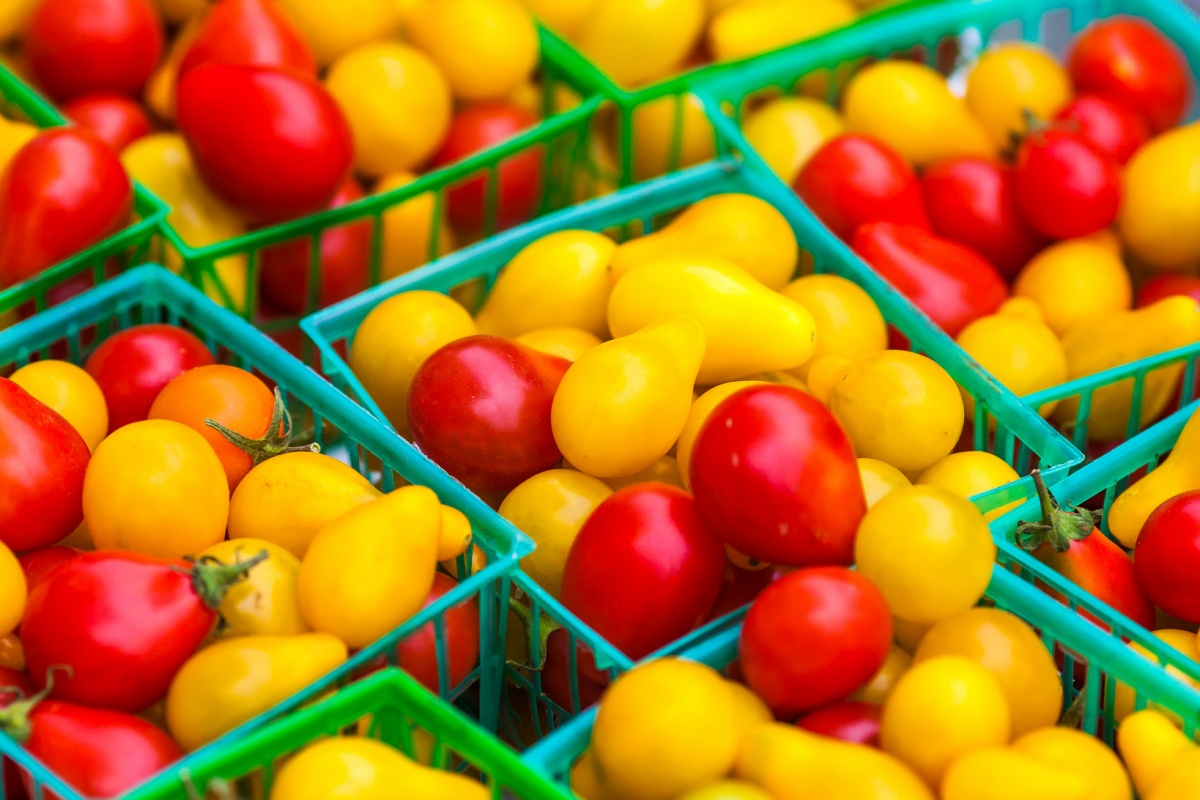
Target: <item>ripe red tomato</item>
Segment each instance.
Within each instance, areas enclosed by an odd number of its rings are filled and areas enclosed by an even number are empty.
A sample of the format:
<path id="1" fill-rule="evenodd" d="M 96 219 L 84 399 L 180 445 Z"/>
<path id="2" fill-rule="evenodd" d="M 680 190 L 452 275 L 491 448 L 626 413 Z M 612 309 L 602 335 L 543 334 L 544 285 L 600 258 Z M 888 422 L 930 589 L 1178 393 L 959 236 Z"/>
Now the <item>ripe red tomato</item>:
<path id="1" fill-rule="evenodd" d="M 1086 141 L 1120 165 L 1126 164 L 1136 151 L 1151 138 L 1152 132 L 1144 117 L 1126 102 L 1111 96 L 1096 94 L 1080 94 L 1074 98 L 1053 117 L 1067 130 L 1076 132 Z"/>
<path id="2" fill-rule="evenodd" d="M 100 93 L 80 97 L 63 106 L 64 115 L 82 128 L 91 132 L 115 151 L 119 153 L 132 142 L 152 132 L 152 126 L 143 108 L 135 101 L 126 96 L 113 93 Z"/>
<path id="3" fill-rule="evenodd" d="M 158 63 L 163 51 L 163 30 L 154 5 L 148 0 L 43 0 L 34 6 L 25 31 L 25 50 L 34 80 L 52 99 L 63 102 L 94 92 L 112 92 L 138 97 Z"/>
<path id="4" fill-rule="evenodd" d="M 775 565 L 852 564 L 854 535 L 866 508 L 852 443 L 832 413 L 812 396 L 788 386 L 766 385 L 745 388 L 728 397 L 711 413 L 696 439 L 690 464 L 692 486 L 701 515 L 729 545 L 749 557 Z"/>
<path id="5" fill-rule="evenodd" d="M 1151 305 L 1169 296 L 1180 295 L 1188 296 L 1200 302 L 1200 278 L 1188 275 L 1170 274 L 1159 274 L 1149 279 L 1142 285 L 1137 294 L 1136 307 L 1141 308 Z"/>
<path id="6" fill-rule="evenodd" d="M 430 356 L 415 373 L 409 394 L 408 417 L 414 441 L 423 453 L 474 491 L 508 492 L 533 475 L 553 467 L 562 457 L 553 438 L 550 419 L 553 396 L 570 362 L 497 336 L 477 335 L 449 343 Z"/>
<path id="7" fill-rule="evenodd" d="M 1036 132 L 1025 138 L 1018 151 L 1015 169 L 1017 202 L 1023 216 L 1034 229 L 1049 237 L 1063 239 L 1084 236 L 1107 227 L 1115 221 L 1120 206 L 1121 176 L 1116 162 L 1090 144 L 1078 134 L 1063 130 L 1050 129 Z"/>
<path id="8" fill-rule="evenodd" d="M 210 6 L 200 28 L 179 65 L 180 78 L 203 63 L 243 64 L 290 68 L 315 77 L 317 72 L 315 61 L 307 45 L 291 21 L 273 0 L 221 0 Z"/>
<path id="9" fill-rule="evenodd" d="M 331 229 L 322 234 L 320 249 L 319 288 L 315 306 L 308 303 L 311 250 L 311 238 L 304 237 L 261 251 L 260 278 L 264 297 L 278 309 L 295 314 L 311 311 L 337 303 L 366 288 L 369 280 L 372 229 L 369 220 Z M 352 177 L 348 177 L 330 203 L 329 208 L 339 207 L 364 197 L 363 192 Z"/>
<path id="10" fill-rule="evenodd" d="M 1133 556 L 1134 572 L 1142 589 L 1153 604 L 1166 613 L 1192 623 L 1200 623 L 1200 594 L 1196 590 L 1196 576 L 1200 574 L 1200 491 L 1189 491 L 1176 496 L 1158 506 L 1146 520 L 1138 537 Z"/>
<path id="11" fill-rule="evenodd" d="M 215 363 L 213 356 L 202 341 L 183 329 L 167 324 L 147 324 L 129 328 L 108 338 L 86 360 L 85 369 L 100 386 L 108 408 L 110 433 L 129 423 L 147 419 L 152 405 L 160 391 L 174 378 L 195 367 Z"/>
<path id="12" fill-rule="evenodd" d="M 1131 16 L 1117 16 L 1093 24 L 1078 37 L 1069 56 L 1068 69 L 1077 92 L 1107 95 L 1123 100 L 1145 117 L 1156 133 L 1178 124 L 1186 110 L 1191 88 L 1187 63 L 1177 46 L 1146 21 Z"/>
<path id="13" fill-rule="evenodd" d="M 543 183 L 542 167 L 543 149 L 539 146 L 527 148 L 500 162 L 493 178 L 490 170 L 482 170 L 483 174 L 455 185 L 446 192 L 447 216 L 453 224 L 473 234 L 483 231 L 487 217 L 489 186 L 493 179 L 498 181 L 496 192 L 495 230 L 504 230 L 531 219 L 537 210 Z M 493 101 L 467 106 L 455 114 L 441 148 L 432 159 L 431 167 L 436 168 L 458 161 L 507 140 L 536 125 L 539 120 L 527 111 L 506 101 Z"/>
<path id="14" fill-rule="evenodd" d="M 882 593 L 866 578 L 844 567 L 817 567 L 798 570 L 769 585 L 752 605 L 744 621 L 739 646 L 739 662 L 747 684 L 766 702 L 778 718 L 791 719 L 803 712 L 847 697 L 875 675 L 886 659 L 892 640 L 892 617 Z"/>
<path id="15" fill-rule="evenodd" d="M 632 660 L 638 660 L 688 633 L 709 613 L 721 588 L 725 554 L 721 541 L 702 519 L 691 496 L 681 489 L 658 483 L 643 483 L 621 489 L 598 505 L 581 528 L 570 549 L 564 566 L 562 604 Z"/>
<path id="16" fill-rule="evenodd" d="M 349 175 L 353 160 L 353 144 L 351 130 L 338 104 L 316 79 L 302 73 L 271 67 L 209 63 L 194 68 L 178 84 L 177 120 L 199 172 L 209 187 L 234 207 L 259 222 L 274 222 L 325 209 Z"/>
<path id="17" fill-rule="evenodd" d="M 1015 183 L 1012 169 L 1005 164 L 985 158 L 963 157 L 938 163 L 926 170 L 922 178 L 923 197 L 935 232 L 941 236 L 968 246 L 983 256 L 1006 278 L 1011 279 L 1046 243 L 1046 239 L 1030 227 L 1019 213 L 1015 197 Z"/>
<path id="18" fill-rule="evenodd" d="M 887 221 L 929 229 L 929 225 L 919 183 L 911 167 L 900 155 L 883 143 L 870 137 L 856 134 L 845 134 L 827 141 L 808 161 L 795 179 L 794 190 L 835 235 L 848 240 L 861 224 L 877 221 Z"/>
<path id="19" fill-rule="evenodd" d="M 49 546 L 70 534 L 83 520 L 82 503 L 83 484 L 90 453 L 82 437 L 65 419 L 7 378 L 0 378 L 0 487 L 0 541 L 18 553 Z"/>
<path id="20" fill-rule="evenodd" d="M 811 732 L 850 743 L 878 747 L 882 707 L 877 705 L 853 701 L 843 701 L 811 711 L 797 720 L 797 726 Z"/>
<path id="21" fill-rule="evenodd" d="M 79 129 L 59 128 L 41 132 L 17 152 L 0 178 L 0 288 L 19 283 L 116 232 L 129 222 L 133 200 L 133 186 L 115 152 L 93 134 Z"/>
<path id="22" fill-rule="evenodd" d="M 68 562 L 82 552 L 73 547 L 57 545 L 40 548 L 23 554 L 18 559 L 25 576 L 28 590 L 32 591 L 33 587 L 40 583 Z"/>
<path id="23" fill-rule="evenodd" d="M 442 636 L 445 642 L 447 685 L 441 687 L 447 694 L 461 684 L 479 663 L 480 629 L 479 606 L 473 595 L 444 612 L 444 626 Z M 436 641 L 435 623 L 431 621 L 401 641 L 397 648 L 398 664 L 432 693 L 439 694 L 440 680 Z M 440 572 L 435 575 L 433 586 L 424 607 L 428 607 L 459 585 L 453 578 Z"/>

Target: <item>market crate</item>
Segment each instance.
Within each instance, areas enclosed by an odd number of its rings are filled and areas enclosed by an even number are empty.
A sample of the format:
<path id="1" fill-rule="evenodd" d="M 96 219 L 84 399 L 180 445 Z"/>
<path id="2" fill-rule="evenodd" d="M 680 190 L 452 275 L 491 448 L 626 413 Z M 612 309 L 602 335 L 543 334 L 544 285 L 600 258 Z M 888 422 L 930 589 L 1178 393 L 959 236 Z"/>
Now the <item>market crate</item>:
<path id="1" fill-rule="evenodd" d="M 182 279 L 157 266 L 142 266 L 127 272 L 82 295 L 0 333 L 0 375 L 31 361 L 48 356 L 82 363 L 93 348 L 111 334 L 139 323 L 160 322 L 181 325 L 203 340 L 222 362 L 250 370 L 279 387 L 296 422 L 296 441 L 317 441 L 325 452 L 345 460 L 385 492 L 406 482 L 428 486 L 445 502 L 461 510 L 472 523 L 475 545 L 487 556 L 487 566 L 471 575 L 469 553 L 459 561 L 460 585 L 373 644 L 355 653 L 347 662 L 306 689 L 185 758 L 183 767 L 195 759 L 205 760 L 247 734 L 287 714 L 313 698 L 385 661 L 396 664 L 396 644 L 431 622 L 435 630 L 441 700 L 471 707 L 482 726 L 494 728 L 498 721 L 504 660 L 503 606 L 519 558 L 532 550 L 532 542 L 445 474 L 433 468 L 371 416 L 237 315 L 217 306 Z M 463 602 L 476 602 L 480 612 L 480 663 L 456 686 L 450 686 L 444 612 Z M 0 752 L 30 770 L 63 800 L 81 800 L 77 793 L 66 791 L 8 737 L 0 735 Z"/>
<path id="2" fill-rule="evenodd" d="M 0 287 L 0 326 L 13 322 L 19 317 L 39 312 L 88 286 L 100 283 L 113 273 L 145 262 L 148 248 L 160 222 L 168 210 L 164 204 L 142 187 L 135 184 L 134 211 L 135 219 L 121 231 L 27 280 L 10 287 Z M 31 123 L 41 128 L 50 128 L 67 124 L 66 119 L 47 102 L 0 63 L 0 109 L 6 117 Z"/>
<path id="3" fill-rule="evenodd" d="M 857 260 L 839 258 L 839 246 L 781 183 L 768 181 L 757 166 L 730 159 L 706 164 L 657 179 L 552 215 L 435 262 L 425 270 L 400 277 L 305 319 L 301 326 L 322 352 L 322 369 L 339 388 L 382 420 L 386 419 L 341 355 L 366 315 L 383 300 L 409 290 L 431 290 L 447 293 L 466 284 L 489 291 L 501 269 L 526 245 L 551 232 L 567 229 L 606 230 L 623 239 L 660 227 L 678 211 L 703 198 L 725 192 L 746 192 L 770 201 L 788 217 L 802 249 L 818 272 L 833 271 L 859 284 L 874 298 L 885 318 L 907 337 L 916 349 L 936 360 L 976 401 L 972 446 L 997 453 L 1022 473 L 1038 463 L 1050 481 L 1060 478 L 1082 456 L 1040 417 L 994 381 L 902 297 Z M 513 582 L 532 605 L 529 653 L 508 654 L 519 665 L 523 658 L 525 669 L 509 664 L 510 683 L 525 691 L 535 710 L 523 715 L 538 735 L 578 708 L 578 686 L 572 679 L 570 708 L 549 699 L 543 690 L 541 672 L 545 630 L 543 621 L 566 628 L 569 634 L 570 674 L 574 677 L 576 641 L 581 641 L 592 650 L 599 668 L 614 675 L 632 666 L 631 660 L 603 640 L 521 572 Z M 1032 482 L 1025 478 L 974 498 L 981 509 L 989 511 L 1032 495 Z M 715 622 L 668 648 L 669 652 L 685 652 L 731 622 L 729 618 Z M 995 435 L 989 433 L 989 422 L 997 420 Z M 481 301 L 486 291 L 474 293 Z"/>

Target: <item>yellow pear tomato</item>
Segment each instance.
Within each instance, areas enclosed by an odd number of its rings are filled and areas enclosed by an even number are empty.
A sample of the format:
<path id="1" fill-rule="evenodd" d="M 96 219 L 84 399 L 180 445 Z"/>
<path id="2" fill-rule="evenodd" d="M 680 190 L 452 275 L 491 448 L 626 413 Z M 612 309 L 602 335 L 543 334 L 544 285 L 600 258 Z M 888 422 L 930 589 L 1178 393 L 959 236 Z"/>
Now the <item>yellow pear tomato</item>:
<path id="1" fill-rule="evenodd" d="M 1036 302 L 1044 315 L 1046 324 L 1059 338 L 1084 318 L 1127 310 L 1131 307 L 1133 294 L 1130 275 L 1119 255 L 1098 241 L 1087 238 L 1061 241 L 1051 245 L 1032 259 L 1019 273 L 1013 287 L 1016 296 L 1029 298 Z"/>
<path id="2" fill-rule="evenodd" d="M 803 276 L 781 289 L 781 293 L 804 306 L 812 315 L 816 329 L 816 347 L 808 361 L 793 370 L 798 377 L 805 378 L 811 366 L 817 359 L 828 356 L 840 356 L 852 360 L 861 356 L 887 349 L 887 332 L 885 320 L 876 304 L 862 288 L 845 278 L 830 274 Z"/>
<path id="3" fill-rule="evenodd" d="M 811 156 L 826 142 L 844 131 L 844 123 L 836 110 L 821 100 L 804 97 L 779 97 L 747 113 L 742 123 L 742 130 L 747 140 L 773 171 L 790 186 Z"/>
<path id="4" fill-rule="evenodd" d="M 227 564 L 241 563 L 263 552 L 267 552 L 267 558 L 251 567 L 246 578 L 230 587 L 223 599 L 219 610 L 223 623 L 221 634 L 228 637 L 250 635 L 286 635 L 304 633 L 309 630 L 301 614 L 298 596 L 299 559 L 277 544 L 258 539 L 244 538 L 227 540 L 212 546 L 200 553 L 200 558 L 211 557 Z"/>

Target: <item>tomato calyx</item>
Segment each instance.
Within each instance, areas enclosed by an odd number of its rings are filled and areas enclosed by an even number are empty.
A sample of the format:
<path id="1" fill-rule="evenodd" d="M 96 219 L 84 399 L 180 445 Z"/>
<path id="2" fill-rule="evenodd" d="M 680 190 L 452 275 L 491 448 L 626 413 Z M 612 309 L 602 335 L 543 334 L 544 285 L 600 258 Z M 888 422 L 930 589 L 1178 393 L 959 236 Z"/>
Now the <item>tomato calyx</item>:
<path id="1" fill-rule="evenodd" d="M 526 670 L 530 672 L 539 672 L 543 670 L 547 659 L 548 639 L 551 634 L 563 626 L 543 614 L 539 614 L 540 618 L 538 622 L 539 632 L 539 662 L 536 666 L 511 660 L 506 661 L 507 665 L 517 669 Z M 509 597 L 509 609 L 518 616 L 523 626 L 526 642 L 532 645 L 534 620 L 530 606 L 513 597 Z"/>
<path id="2" fill-rule="evenodd" d="M 1076 507 L 1069 511 L 1063 510 L 1046 485 L 1038 469 L 1034 469 L 1031 473 L 1037 492 L 1043 516 L 1040 521 L 1032 522 L 1020 521 L 1017 530 L 1017 542 L 1024 549 L 1032 552 L 1048 542 L 1056 552 L 1063 553 L 1069 550 L 1072 542 L 1085 539 L 1093 532 L 1101 517 L 1101 513 Z"/>
<path id="3" fill-rule="evenodd" d="M 211 418 L 205 419 L 205 425 L 215 430 L 232 444 L 250 456 L 252 461 L 252 466 L 256 466 L 269 459 L 286 453 L 301 452 L 320 453 L 320 445 L 315 443 L 301 446 L 289 446 L 293 428 L 292 418 L 285 405 L 280 389 L 277 385 L 274 389 L 274 403 L 271 419 L 264 435 L 257 438 L 250 437 L 235 431 Z"/>
<path id="4" fill-rule="evenodd" d="M 199 598 L 209 609 L 217 610 L 229 588 L 245 579 L 252 568 L 268 558 L 268 552 L 263 550 L 246 560 L 231 564 L 227 564 L 213 556 L 187 557 L 192 564 L 191 568 L 174 568 L 191 576 L 193 590 Z"/>
<path id="5" fill-rule="evenodd" d="M 30 716 L 37 705 L 52 693 L 54 686 L 54 672 L 60 670 L 66 672 L 69 678 L 73 676 L 73 669 L 67 664 L 56 664 L 47 669 L 45 688 L 32 695 L 25 696 L 25 692 L 19 687 L 13 686 L 0 687 L 0 693 L 11 694 L 19 698 L 0 710 L 0 731 L 9 736 L 20 744 L 24 744 L 32 736 L 32 721 Z"/>

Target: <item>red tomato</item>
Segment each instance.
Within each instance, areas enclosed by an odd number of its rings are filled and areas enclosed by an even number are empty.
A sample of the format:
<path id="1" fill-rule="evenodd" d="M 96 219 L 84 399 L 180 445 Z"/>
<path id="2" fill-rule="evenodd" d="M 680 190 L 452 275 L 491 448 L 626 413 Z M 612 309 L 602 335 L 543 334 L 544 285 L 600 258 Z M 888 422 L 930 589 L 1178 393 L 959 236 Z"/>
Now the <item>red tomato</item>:
<path id="1" fill-rule="evenodd" d="M 223 199 L 258 222 L 274 222 L 321 210 L 327 206 L 349 175 L 353 160 L 353 143 L 350 129 L 338 104 L 316 79 L 302 73 L 270 67 L 208 63 L 195 68 L 178 82 L 177 121 L 203 180 Z"/>
<path id="2" fill-rule="evenodd" d="M 152 125 L 141 105 L 126 96 L 113 93 L 99 93 L 80 97 L 65 105 L 62 110 L 64 115 L 82 128 L 91 132 L 118 153 L 134 141 L 151 133 Z"/>
<path id="3" fill-rule="evenodd" d="M 709 416 L 696 439 L 690 465 L 692 486 L 699 511 L 728 544 L 747 556 L 773 565 L 852 564 L 854 534 L 867 508 L 851 442 L 831 412 L 816 399 L 792 387 L 769 385 L 744 388 L 723 401 Z"/>
<path id="4" fill-rule="evenodd" d="M 1156 133 L 1171 127 L 1180 121 L 1186 109 L 1191 89 L 1187 63 L 1177 46 L 1146 21 L 1130 16 L 1117 16 L 1093 24 L 1076 39 L 1068 61 L 1068 69 L 1077 92 L 1109 95 L 1124 101 L 1144 116 Z"/>
<path id="5" fill-rule="evenodd" d="M 564 566 L 562 604 L 632 660 L 638 660 L 688 633 L 709 613 L 721 588 L 725 554 L 721 541 L 700 517 L 692 497 L 683 490 L 658 483 L 643 483 L 621 489 L 600 503 L 584 523 L 570 549 Z"/>
<path id="6" fill-rule="evenodd" d="M 144 86 L 158 64 L 163 48 L 163 32 L 155 7 L 149 0 L 42 0 L 34 6 L 25 31 L 25 50 L 34 80 L 52 99 L 63 102 L 94 92 L 112 92 L 140 97 Z"/>
<path id="7" fill-rule="evenodd" d="M 57 545 L 37 549 L 21 555 L 18 560 L 25 575 L 28 590 L 32 591 L 33 587 L 42 582 L 61 567 L 81 553 L 81 551 L 73 547 Z"/>
<path id="8" fill-rule="evenodd" d="M 16 552 L 33 550 L 51 545 L 70 534 L 83 520 L 82 503 L 83 484 L 90 453 L 82 437 L 65 419 L 7 378 L 0 378 L 0 487 L 0 541 Z"/>
<path id="9" fill-rule="evenodd" d="M 1014 177 L 1011 168 L 999 162 L 983 158 L 963 157 L 938 163 L 926 170 L 922 178 L 923 195 L 933 229 L 938 235 L 968 246 L 986 258 L 1006 278 L 1011 279 L 1046 244 L 1046 240 L 1026 223 L 1018 211 L 1015 196 Z"/>
<path id="10" fill-rule="evenodd" d="M 543 184 L 542 167 L 543 151 L 541 147 L 529 147 L 500 162 L 493 179 L 491 170 L 481 169 L 482 175 L 453 185 L 446 193 L 447 215 L 452 224 L 476 234 L 484 229 L 487 217 L 489 185 L 493 180 L 498 180 L 494 230 L 504 230 L 531 219 L 537 211 Z M 454 117 L 442 146 L 432 159 L 431 167 L 435 168 L 459 161 L 514 137 L 537 124 L 538 119 L 527 111 L 506 101 L 492 101 L 464 107 Z"/>
<path id="11" fill-rule="evenodd" d="M 581 640 L 575 639 L 576 655 L 576 695 L 572 692 L 570 672 L 570 655 L 571 637 L 567 629 L 559 628 L 548 634 L 545 647 L 545 659 L 541 672 L 542 687 L 544 694 L 561 708 L 572 713 L 577 713 L 599 702 L 610 681 L 608 675 L 596 669 L 594 658 L 590 649 Z"/>
<path id="12" fill-rule="evenodd" d="M 1034 229 L 1049 237 L 1063 239 L 1084 236 L 1107 227 L 1115 221 L 1120 206 L 1121 176 L 1116 162 L 1086 141 L 1077 133 L 1050 129 L 1036 132 L 1025 138 L 1018 151 L 1015 169 L 1017 202 L 1023 216 Z"/>
<path id="13" fill-rule="evenodd" d="M 307 236 L 261 251 L 260 278 L 264 297 L 277 308 L 293 314 L 298 314 L 335 304 L 366 288 L 369 280 L 372 231 L 371 222 L 365 221 L 328 230 L 321 236 L 319 276 L 319 287 L 315 306 L 308 302 L 311 249 L 311 239 Z M 339 207 L 362 198 L 363 192 L 353 178 L 349 177 L 330 203 L 329 208 Z"/>
<path id="14" fill-rule="evenodd" d="M 408 417 L 414 441 L 424 454 L 474 491 L 508 492 L 528 478 L 555 465 L 562 457 L 554 440 L 550 419 L 553 396 L 570 362 L 561 358 L 541 353 L 519 343 L 496 336 L 476 335 L 453 342 L 433 353 L 415 373 L 409 394 Z"/>
<path id="15" fill-rule="evenodd" d="M 767 587 L 751 607 L 745 619 L 739 643 L 739 662 L 748 686 L 757 693 L 779 718 L 790 719 L 801 713 L 847 697 L 874 676 L 886 658 L 892 642 L 892 618 L 883 595 L 868 579 L 844 567 L 818 567 L 798 570 Z"/>
<path id="16" fill-rule="evenodd" d="M 939 237 L 917 227 L 881 222 L 860 226 L 852 240 L 852 247 L 864 260 L 948 334 L 953 337 L 966 325 L 980 317 L 994 312 L 1008 296 L 1008 288 L 995 268 L 983 257 L 968 247 Z"/>
<path id="17" fill-rule="evenodd" d="M 23 281 L 118 231 L 129 222 L 133 200 L 133 186 L 115 152 L 93 134 L 78 129 L 58 128 L 42 132 L 20 149 L 9 163 L 0 180 L 0 288 Z"/>
<path id="18" fill-rule="evenodd" d="M 90 706 L 130 712 L 141 711 L 163 697 L 176 673 L 206 640 L 217 620 L 217 609 L 227 588 L 241 578 L 257 560 L 242 561 L 237 571 L 221 565 L 179 563 L 129 552 L 101 551 L 81 554 L 55 571 L 30 591 L 21 631 L 29 673 L 39 685 L 44 685 L 48 669 L 65 664 L 72 671 L 55 675 L 52 696 Z"/>
<path id="19" fill-rule="evenodd" d="M 860 225 L 870 222 L 885 221 L 930 228 L 918 181 L 911 167 L 901 156 L 882 142 L 863 135 L 845 134 L 827 141 L 809 160 L 797 176 L 793 188 L 833 233 L 843 239 L 849 239 Z"/>
<path id="20" fill-rule="evenodd" d="M 797 726 L 811 732 L 850 743 L 878 747 L 882 708 L 877 705 L 853 701 L 843 701 L 811 711 L 797 720 Z"/>
<path id="21" fill-rule="evenodd" d="M 479 663 L 480 649 L 480 620 L 477 599 L 473 596 L 444 611 L 442 635 L 445 642 L 447 685 L 441 688 L 443 697 L 460 685 Z M 436 643 L 435 623 L 430 621 L 401 641 L 397 648 L 398 664 L 433 694 L 438 694 L 441 684 Z M 452 578 L 440 572 L 435 574 L 433 586 L 425 604 L 426 608 L 456 588 L 459 584 Z"/>
<path id="22" fill-rule="evenodd" d="M 206 63 L 240 64 L 290 68 L 315 77 L 317 72 L 315 61 L 307 45 L 285 13 L 271 0 L 219 0 L 209 8 L 198 32 L 180 63 L 178 75 L 182 77 L 196 67 Z"/>
<path id="23" fill-rule="evenodd" d="M 1153 604 L 1168 614 L 1191 623 L 1200 623 L 1200 594 L 1196 590 L 1196 578 L 1200 573 L 1200 491 L 1188 491 L 1167 500 L 1154 510 L 1144 524 L 1138 537 L 1133 556 L 1133 568 L 1140 586 Z"/>
<path id="24" fill-rule="evenodd" d="M 1062 123 L 1065 130 L 1077 132 L 1079 136 L 1120 165 L 1126 164 L 1137 150 L 1150 139 L 1152 132 L 1144 117 L 1127 103 L 1114 97 L 1097 94 L 1080 94 L 1075 97 L 1055 115 L 1054 119 Z"/>
<path id="25" fill-rule="evenodd" d="M 1141 308 L 1151 305 L 1169 296 L 1180 295 L 1188 296 L 1200 302 L 1200 278 L 1188 275 L 1168 274 L 1159 274 L 1149 279 L 1142 285 L 1137 294 L 1136 307 Z"/>

